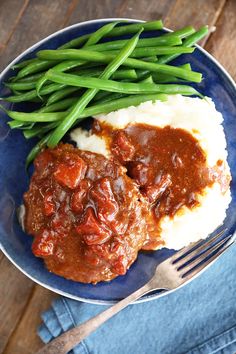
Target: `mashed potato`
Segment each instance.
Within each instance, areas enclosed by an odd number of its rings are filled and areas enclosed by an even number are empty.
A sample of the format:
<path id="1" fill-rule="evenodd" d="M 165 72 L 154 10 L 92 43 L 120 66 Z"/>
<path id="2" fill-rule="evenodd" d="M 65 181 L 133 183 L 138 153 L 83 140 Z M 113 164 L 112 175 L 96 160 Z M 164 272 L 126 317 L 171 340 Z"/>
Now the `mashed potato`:
<path id="1" fill-rule="evenodd" d="M 226 175 L 230 175 L 229 167 L 226 160 L 227 158 L 226 141 L 222 125 L 223 119 L 222 115 L 216 110 L 214 104 L 210 98 L 205 99 L 186 97 L 179 95 L 171 95 L 166 102 L 146 102 L 136 107 L 131 107 L 95 117 L 99 121 L 109 124 L 115 129 L 121 129 L 130 124 L 143 123 L 161 128 L 167 126 L 184 129 L 190 133 L 196 138 L 206 155 L 208 167 L 213 167 L 220 160 L 224 161 Z M 165 216 L 160 220 L 161 236 L 165 242 L 165 246 L 169 248 L 178 249 L 201 238 L 205 238 L 219 226 L 222 224 L 225 217 L 227 208 L 231 200 L 230 189 L 223 193 L 218 182 L 216 182 L 210 187 L 205 188 L 202 194 L 198 195 L 199 206 L 189 209 L 184 206 L 172 217 Z M 76 141 L 79 148 L 102 154 L 107 157 L 111 156 L 109 150 L 106 146 L 105 140 L 97 136 L 78 128 L 71 133 L 72 140 Z"/>

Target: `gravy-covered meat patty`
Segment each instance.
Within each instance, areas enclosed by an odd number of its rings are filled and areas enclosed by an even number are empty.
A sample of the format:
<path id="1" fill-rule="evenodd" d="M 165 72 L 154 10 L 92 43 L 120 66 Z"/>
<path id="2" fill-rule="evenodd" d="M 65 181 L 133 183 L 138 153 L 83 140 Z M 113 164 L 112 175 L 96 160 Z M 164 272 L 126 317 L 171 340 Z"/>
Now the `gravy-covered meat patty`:
<path id="1" fill-rule="evenodd" d="M 26 231 L 34 237 L 32 249 L 36 256 L 43 258 L 49 271 L 73 280 L 87 283 L 111 280 L 117 276 L 125 274 L 127 270 L 137 257 L 137 253 L 142 246 L 147 234 L 146 220 L 150 215 L 147 203 L 138 190 L 137 184 L 126 175 L 126 169 L 113 159 L 108 159 L 98 154 L 79 150 L 68 144 L 60 144 L 57 148 L 45 150 L 39 154 L 35 161 L 35 170 L 31 180 L 29 191 L 24 196 L 26 210 L 25 225 Z"/>

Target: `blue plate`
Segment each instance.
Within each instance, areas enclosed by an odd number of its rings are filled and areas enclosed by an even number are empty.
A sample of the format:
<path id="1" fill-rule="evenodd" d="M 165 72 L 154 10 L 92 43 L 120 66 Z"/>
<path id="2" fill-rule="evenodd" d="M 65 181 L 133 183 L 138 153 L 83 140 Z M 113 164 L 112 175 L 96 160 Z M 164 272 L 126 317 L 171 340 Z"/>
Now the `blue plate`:
<path id="1" fill-rule="evenodd" d="M 16 209 L 22 202 L 22 195 L 27 190 L 29 181 L 24 168 L 25 158 L 35 142 L 27 142 L 19 130 L 10 131 L 6 123 L 8 117 L 0 111 L 0 179 L 1 183 L 0 204 L 0 239 L 1 249 L 17 268 L 34 281 L 55 292 L 74 299 L 92 303 L 104 304 L 111 303 L 125 297 L 142 285 L 150 278 L 157 264 L 169 257 L 175 251 L 164 249 L 159 251 L 147 253 L 140 253 L 137 260 L 125 276 L 121 276 L 111 282 L 95 285 L 88 285 L 67 280 L 48 272 L 44 266 L 43 261 L 32 254 L 31 249 L 32 238 L 24 233 L 19 226 L 16 217 Z M 231 186 L 232 194 L 232 202 L 229 208 L 225 222 L 227 229 L 226 236 L 236 229 L 236 187 L 235 183 L 236 179 L 236 87 L 229 75 L 212 56 L 202 49 L 198 47 L 193 54 L 184 56 L 176 60 L 176 64 L 191 63 L 193 70 L 202 72 L 204 79 L 201 84 L 197 86 L 200 92 L 212 98 L 217 108 L 224 116 L 224 126 L 228 144 L 229 155 L 228 160 L 233 178 Z M 106 19 L 86 22 L 74 25 L 57 32 L 31 47 L 13 61 L 2 73 L 0 77 L 0 97 L 4 96 L 7 92 L 3 84 L 14 72 L 9 68 L 14 64 L 26 59 L 33 57 L 36 51 L 48 48 L 56 48 L 66 42 L 78 36 L 93 32 L 106 23 L 116 19 Z M 29 104 L 13 105 L 4 103 L 5 107 L 20 110 L 25 110 L 29 109 Z M 164 294 L 156 292 L 144 297 L 140 301 L 152 300 Z M 132 23 L 141 21 L 127 20 Z"/>

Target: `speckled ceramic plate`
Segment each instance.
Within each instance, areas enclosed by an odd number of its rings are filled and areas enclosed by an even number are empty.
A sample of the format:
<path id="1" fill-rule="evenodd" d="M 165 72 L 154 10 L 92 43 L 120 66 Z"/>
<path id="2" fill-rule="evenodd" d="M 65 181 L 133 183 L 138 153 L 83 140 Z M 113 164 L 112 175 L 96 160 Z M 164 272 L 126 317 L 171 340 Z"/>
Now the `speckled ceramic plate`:
<path id="1" fill-rule="evenodd" d="M 41 259 L 35 257 L 31 251 L 32 238 L 24 233 L 18 224 L 16 216 L 16 209 L 22 202 L 22 195 L 27 189 L 29 181 L 24 168 L 25 158 L 35 142 L 26 141 L 20 131 L 10 131 L 6 123 L 7 117 L 4 113 L 0 112 L 0 224 L 0 239 L 1 249 L 14 265 L 27 276 L 41 285 L 57 293 L 74 299 L 92 303 L 105 304 L 114 302 L 125 297 L 142 285 L 150 278 L 157 264 L 169 257 L 175 251 L 164 249 L 159 251 L 146 253 L 140 252 L 137 260 L 132 266 L 125 276 L 121 276 L 110 282 L 93 285 L 88 285 L 67 280 L 48 272 Z M 204 80 L 197 86 L 201 93 L 211 97 L 215 103 L 217 109 L 224 115 L 224 126 L 227 139 L 229 156 L 228 160 L 233 178 L 231 186 L 232 194 L 232 201 L 227 213 L 225 224 L 227 228 L 226 236 L 236 229 L 236 145 L 236 89 L 235 84 L 230 76 L 216 60 L 205 51 L 198 47 L 193 54 L 182 56 L 174 62 L 179 65 L 187 62 L 191 64 L 192 69 L 203 73 Z M 5 94 L 4 82 L 14 73 L 9 67 L 23 60 L 33 57 L 34 53 L 39 50 L 49 48 L 53 49 L 74 38 L 94 31 L 108 22 L 120 19 L 103 19 L 80 23 L 66 28 L 55 33 L 28 49 L 14 60 L 0 75 L 0 98 Z M 156 292 L 142 298 L 138 302 L 151 300 L 170 293 Z M 26 104 L 14 105 L 14 109 L 27 110 Z M 128 19 L 129 22 L 142 22 Z"/>

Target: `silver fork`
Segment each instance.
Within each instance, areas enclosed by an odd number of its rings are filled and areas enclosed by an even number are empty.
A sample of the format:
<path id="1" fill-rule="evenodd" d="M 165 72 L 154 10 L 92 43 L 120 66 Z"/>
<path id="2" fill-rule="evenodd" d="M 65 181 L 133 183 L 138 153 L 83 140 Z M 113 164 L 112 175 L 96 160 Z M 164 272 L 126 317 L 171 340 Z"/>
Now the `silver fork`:
<path id="1" fill-rule="evenodd" d="M 193 243 L 177 252 L 172 256 L 158 265 L 152 278 L 143 286 L 116 304 L 80 325 L 66 332 L 55 339 L 41 349 L 35 354 L 64 354 L 71 350 L 85 338 L 105 322 L 124 308 L 145 294 L 158 289 L 171 290 L 178 288 L 187 282 L 205 269 L 223 253 L 234 243 L 236 234 L 227 236 L 228 237 L 221 239 L 225 229 L 210 239 Z"/>

